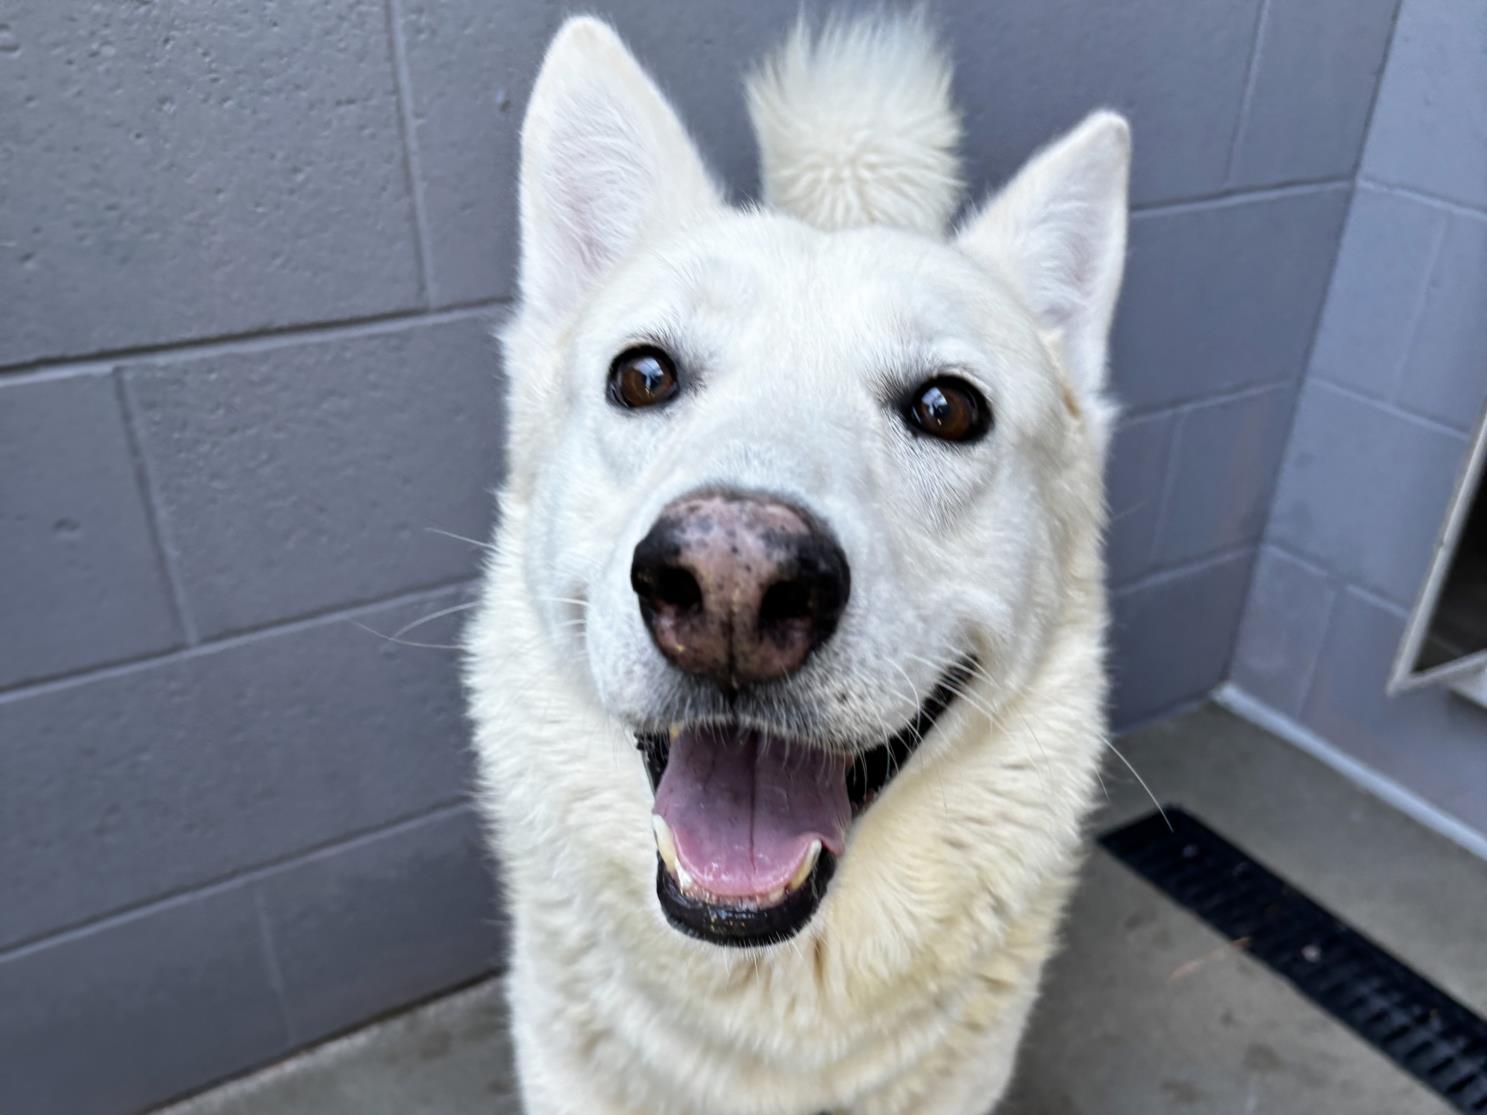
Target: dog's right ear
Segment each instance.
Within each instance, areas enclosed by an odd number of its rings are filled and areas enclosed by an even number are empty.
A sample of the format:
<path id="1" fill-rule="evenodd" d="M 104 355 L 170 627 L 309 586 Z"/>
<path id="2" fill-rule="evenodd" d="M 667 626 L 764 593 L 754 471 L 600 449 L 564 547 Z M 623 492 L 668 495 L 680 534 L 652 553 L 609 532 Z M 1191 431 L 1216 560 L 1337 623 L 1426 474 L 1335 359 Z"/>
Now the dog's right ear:
<path id="1" fill-rule="evenodd" d="M 669 229 L 722 201 L 696 148 L 668 101 L 608 25 L 589 16 L 569 19 L 553 38 L 532 93 L 521 134 L 520 216 L 521 234 L 520 290 L 524 308 L 552 321 L 565 319 L 609 269 L 632 252 L 662 221 Z"/>
<path id="2" fill-rule="evenodd" d="M 1110 111 L 1098 111 L 1033 157 L 1026 166 L 963 227 L 956 242 L 974 257 L 998 266 L 1016 281 L 1044 332 L 1056 341 L 1073 394 L 1094 409 L 1105 381 L 1107 343 L 1125 262 L 1128 181 L 1131 151 L 1130 128 L 1124 118 Z"/>

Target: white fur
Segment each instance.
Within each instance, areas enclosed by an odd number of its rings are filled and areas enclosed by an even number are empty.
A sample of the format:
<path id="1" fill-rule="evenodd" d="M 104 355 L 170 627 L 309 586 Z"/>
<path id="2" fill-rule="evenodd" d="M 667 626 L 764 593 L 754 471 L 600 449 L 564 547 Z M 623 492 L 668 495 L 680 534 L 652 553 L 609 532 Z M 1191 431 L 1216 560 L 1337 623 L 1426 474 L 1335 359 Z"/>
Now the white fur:
<path id="1" fill-rule="evenodd" d="M 961 137 L 960 120 L 951 101 L 950 70 L 921 13 L 830 21 L 816 38 L 802 18 L 784 45 L 752 74 L 747 83 L 748 106 L 760 149 L 765 202 L 771 207 L 797 216 L 823 229 L 836 229 L 877 224 L 940 235 L 960 201 L 961 181 L 956 150 Z"/>
<path id="2" fill-rule="evenodd" d="M 716 206 L 720 195 L 683 127 L 662 96 L 611 30 L 596 20 L 581 18 L 567 22 L 554 38 L 545 63 L 534 88 L 521 139 L 522 175 L 520 218 L 523 245 L 542 244 L 542 251 L 524 250 L 520 280 L 526 312 L 561 316 L 622 257 L 662 226 L 675 230 L 695 210 Z M 562 65 L 561 59 L 584 56 L 587 66 Z"/>
<path id="3" fill-rule="evenodd" d="M 816 221 L 878 192 L 854 178 L 820 190 L 813 219 L 724 207 L 674 112 L 605 25 L 580 18 L 560 31 L 543 66 L 523 131 L 521 304 L 504 335 L 511 421 L 502 521 L 466 663 L 484 808 L 503 862 L 513 928 L 509 986 L 522 1092 L 528 1115 L 980 1115 L 1002 1092 L 1073 875 L 1104 733 L 1101 469 L 1109 410 L 1103 399 L 1104 333 L 1118 288 L 1126 167 L 1124 127 L 1101 115 L 1040 156 L 952 242 L 879 224 L 826 231 Z M 665 924 L 656 899 L 650 792 L 632 732 L 682 715 L 683 684 L 648 641 L 627 579 L 631 552 L 667 501 L 708 484 L 770 491 L 800 503 L 835 532 L 852 565 L 852 595 L 836 634 L 791 682 L 794 734 L 843 749 L 881 740 L 905 723 L 949 659 L 974 651 L 980 671 L 902 771 L 854 823 L 835 878 L 816 916 L 794 940 L 768 949 L 735 951 L 688 940 Z M 891 401 L 913 384 L 946 369 L 978 385 L 996 409 L 995 431 L 976 445 L 946 446 L 909 433 Z M 659 411 L 620 412 L 605 400 L 605 373 L 615 353 L 640 341 L 665 344 L 682 366 L 684 393 Z M 938 229 L 944 200 L 929 188 L 910 227 Z M 770 709 L 741 706 L 741 715 L 768 720 Z M 872 38 L 844 28 L 844 43 Z"/>
<path id="4" fill-rule="evenodd" d="M 1127 221 L 1127 170 L 1130 160 L 1130 129 L 1124 118 L 1112 111 L 1096 112 L 1058 142 L 1037 153 L 1015 180 L 963 226 L 957 240 L 965 250 L 1007 270 L 1029 299 L 1030 307 L 1060 350 L 1074 387 L 1087 395 L 1097 390 L 1106 378 L 1106 348 L 1125 260 Z"/>

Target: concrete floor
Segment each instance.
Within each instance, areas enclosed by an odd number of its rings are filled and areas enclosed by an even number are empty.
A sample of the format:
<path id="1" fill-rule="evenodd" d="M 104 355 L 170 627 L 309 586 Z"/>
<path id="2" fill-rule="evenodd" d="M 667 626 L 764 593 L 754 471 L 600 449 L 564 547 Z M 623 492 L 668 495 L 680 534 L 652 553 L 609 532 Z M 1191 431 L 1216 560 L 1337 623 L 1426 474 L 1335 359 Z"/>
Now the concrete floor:
<path id="1" fill-rule="evenodd" d="M 997 1115 L 1345 1115 L 1444 1115 L 1451 1109 L 1261 966 L 1100 851 L 1093 852 L 1067 925 L 1067 947 L 1055 961 L 1024 1047 L 1016 1083 Z M 1357 790 L 1313 759 L 1211 706 L 1127 737 L 1118 745 L 1160 799 L 1183 806 L 1481 1014 L 1487 1010 L 1487 865 Z M 468 1115 L 516 1112 L 498 987 L 476 986 L 169 1109 L 167 1115 Z M 1109 794 L 1094 827 L 1099 831 L 1149 811 L 1152 803 L 1123 765 L 1113 760 L 1104 776 Z"/>

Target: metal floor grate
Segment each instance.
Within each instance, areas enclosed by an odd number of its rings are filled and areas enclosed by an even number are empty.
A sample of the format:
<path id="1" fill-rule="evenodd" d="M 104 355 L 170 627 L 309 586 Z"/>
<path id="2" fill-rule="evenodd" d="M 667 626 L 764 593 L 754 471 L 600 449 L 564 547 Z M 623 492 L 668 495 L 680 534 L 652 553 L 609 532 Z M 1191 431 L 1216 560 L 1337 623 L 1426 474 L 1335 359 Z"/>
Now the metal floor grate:
<path id="1" fill-rule="evenodd" d="M 1487 1114 L 1487 1022 L 1288 884 L 1181 809 L 1167 807 L 1168 824 L 1158 812 L 1103 835 L 1099 842 L 1121 861 L 1232 941 L 1244 943 L 1245 951 L 1289 980 L 1297 989 L 1463 1113 Z"/>

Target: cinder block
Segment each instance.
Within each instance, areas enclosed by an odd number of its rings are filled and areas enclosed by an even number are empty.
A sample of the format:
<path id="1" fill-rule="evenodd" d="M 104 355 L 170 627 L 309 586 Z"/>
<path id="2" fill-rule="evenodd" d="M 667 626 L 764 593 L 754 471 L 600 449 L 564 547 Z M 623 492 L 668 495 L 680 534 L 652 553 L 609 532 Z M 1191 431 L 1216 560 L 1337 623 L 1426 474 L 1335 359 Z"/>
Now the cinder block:
<path id="1" fill-rule="evenodd" d="M 395 645 L 381 636 L 462 601 L 464 594 L 451 591 L 285 632 L 278 632 L 69 685 L 0 700 L 4 765 L 0 802 L 0 948 L 377 827 L 456 799 L 468 785 L 467 739 L 455 652 Z M 454 638 L 462 613 L 408 632 L 407 639 L 444 645 Z"/>
<path id="2" fill-rule="evenodd" d="M 1292 551 L 1308 557 L 1341 576 L 1407 606 L 1413 601 L 1423 578 L 1465 450 L 1464 437 L 1381 409 L 1377 404 L 1342 393 L 1322 382 L 1309 382 L 1302 392 L 1271 514 L 1268 536 Z"/>
<path id="3" fill-rule="evenodd" d="M 308 1042 L 492 971 L 504 963 L 504 930 L 494 885 L 494 867 L 472 810 L 460 808 L 297 861 L 259 881 L 273 949 L 282 978 L 294 1042 Z"/>
<path id="4" fill-rule="evenodd" d="M 349 0 L 325 0 L 267 10 L 256 4 L 158 2 L 9 5 L 5 19 L 14 50 L 0 54 L 7 98 L 0 120 L 0 162 L 6 176 L 0 219 L 5 326 L 0 332 L 0 365 L 369 314 L 413 306 L 418 302 L 417 258 L 382 5 Z"/>
<path id="5" fill-rule="evenodd" d="M 1244 692 L 1289 715 L 1298 715 L 1324 638 L 1335 592 L 1326 576 L 1268 546 L 1260 552 L 1234 654 L 1232 679 Z"/>
<path id="6" fill-rule="evenodd" d="M 478 549 L 431 532 L 431 527 L 482 540 L 489 531 L 495 506 L 489 492 L 500 476 L 503 392 L 497 378 L 497 352 L 482 314 L 292 343 L 278 343 L 130 367 L 124 372 L 161 510 L 165 541 L 174 553 L 186 605 L 204 638 L 472 575 L 478 567 Z"/>
<path id="7" fill-rule="evenodd" d="M 1117 732 L 1206 694 L 1225 677 L 1248 586 L 1253 555 L 1241 555 L 1156 578 L 1115 595 L 1112 599 L 1112 647 L 1109 659 L 1113 688 L 1111 721 Z"/>
<path id="8" fill-rule="evenodd" d="M 1487 783 L 1487 711 L 1439 688 L 1429 688 L 1388 698 L 1384 687 L 1404 626 L 1404 613 L 1350 591 L 1341 597 L 1318 660 L 1318 668 L 1302 717 L 1307 726 L 1352 757 L 1400 783 L 1478 831 L 1487 831 L 1487 797 L 1481 790 Z"/>
<path id="9" fill-rule="evenodd" d="M 410 78 L 415 147 L 430 237 L 434 297 L 439 304 L 511 294 L 517 250 L 516 223 L 517 140 L 530 89 L 548 41 L 568 11 L 551 5 L 495 6 L 475 0 L 402 0 L 401 30 Z M 795 0 L 764 0 L 747 4 L 670 5 L 609 2 L 583 8 L 612 22 L 678 108 L 714 170 L 740 196 L 756 192 L 757 154 L 741 91 L 742 74 L 761 52 L 783 37 L 799 13 Z"/>
<path id="10" fill-rule="evenodd" d="M 942 13 L 957 61 L 956 91 L 967 117 L 970 179 L 982 189 L 1005 180 L 1030 153 L 1095 107 L 1108 106 L 1127 112 L 1133 122 L 1135 153 L 1131 196 L 1137 205 L 1209 193 L 1224 186 L 1230 147 L 1242 97 L 1258 9 L 1258 0 L 1196 0 L 1175 4 L 1161 0 L 1103 4 L 1074 0 L 1014 0 L 1000 4 L 960 0 Z"/>
<path id="11" fill-rule="evenodd" d="M 400 0 L 392 5 L 409 81 L 406 90 L 412 123 L 409 140 L 419 184 L 430 265 L 429 288 L 435 306 L 501 297 L 513 294 L 518 243 L 516 222 L 519 131 L 528 93 L 541 60 L 543 46 L 565 13 L 556 6 L 530 4 L 500 5 L 471 0 Z"/>
<path id="12" fill-rule="evenodd" d="M 1231 185 L 1242 186 L 1333 177 L 1351 177 L 1360 157 L 1375 89 L 1381 77 L 1398 0 L 1270 0 L 1262 35 L 1256 46 L 1251 98 L 1237 138 Z"/>
<path id="13" fill-rule="evenodd" d="M 109 374 L 87 373 L 0 385 L 0 622 L 0 687 L 165 650 L 182 640 L 122 420 L 114 379 Z"/>
<path id="14" fill-rule="evenodd" d="M 1326 291 L 1349 192 L 1341 186 L 1137 214 L 1133 222 L 1127 275 L 1112 340 L 1112 364 L 1117 395 L 1128 406 L 1142 410 L 1300 376 Z"/>
<path id="15" fill-rule="evenodd" d="M 1109 582 L 1117 586 L 1132 582 L 1150 571 L 1154 535 L 1161 510 L 1172 433 L 1177 420 L 1170 411 L 1121 421 L 1114 436 L 1106 479 L 1110 523 L 1107 536 L 1106 555 Z"/>
<path id="16" fill-rule="evenodd" d="M 1487 208 L 1487 49 L 1487 8 L 1477 0 L 1404 0 L 1368 136 L 1362 167 L 1365 176 L 1390 183 L 1408 186 L 1480 208 Z"/>
<path id="17" fill-rule="evenodd" d="M 179 1094 L 275 1060 L 287 1051 L 287 1031 L 267 967 L 260 928 L 249 887 L 241 885 L 177 901 L 0 958 L 0 1108 L 10 1115 L 106 1115 L 143 1110 Z"/>
<path id="18" fill-rule="evenodd" d="M 1183 413 L 1177 432 L 1171 467 L 1170 490 L 1154 552 L 1158 567 L 1173 566 L 1258 541 L 1265 524 L 1275 478 L 1281 462 L 1293 412 L 1294 389 L 1288 385 L 1201 406 Z"/>
<path id="19" fill-rule="evenodd" d="M 1400 406 L 1467 432 L 1482 413 L 1487 394 L 1487 214 L 1475 217 L 1460 213 L 1449 215 L 1444 240 L 1428 285 L 1426 298 L 1394 396 Z"/>
<path id="20" fill-rule="evenodd" d="M 1313 374 L 1381 399 L 1391 398 L 1396 391 L 1432 265 L 1447 218 L 1443 212 L 1414 200 L 1359 186 L 1352 203 L 1310 363 Z"/>
<path id="21" fill-rule="evenodd" d="M 967 116 L 966 156 L 973 201 L 1004 181 L 1029 154 L 1098 106 L 1121 107 L 1133 116 L 1138 148 L 1133 189 L 1138 203 L 1188 196 L 1222 189 L 1259 0 L 1196 0 L 1176 6 L 1156 0 L 1110 5 L 1026 0 L 990 5 L 957 0 L 936 6 L 931 14 L 951 48 L 957 65 L 956 95 Z M 531 83 L 548 39 L 565 13 L 549 6 L 498 7 L 476 1 L 401 0 L 401 29 L 410 82 L 414 146 L 429 233 L 433 294 L 438 304 L 509 295 L 514 275 L 517 136 Z M 605 0 L 584 9 L 611 20 L 677 106 L 714 169 L 739 197 L 757 192 L 757 152 L 741 93 L 741 77 L 760 55 L 783 38 L 800 11 L 795 0 L 684 6 Z"/>

